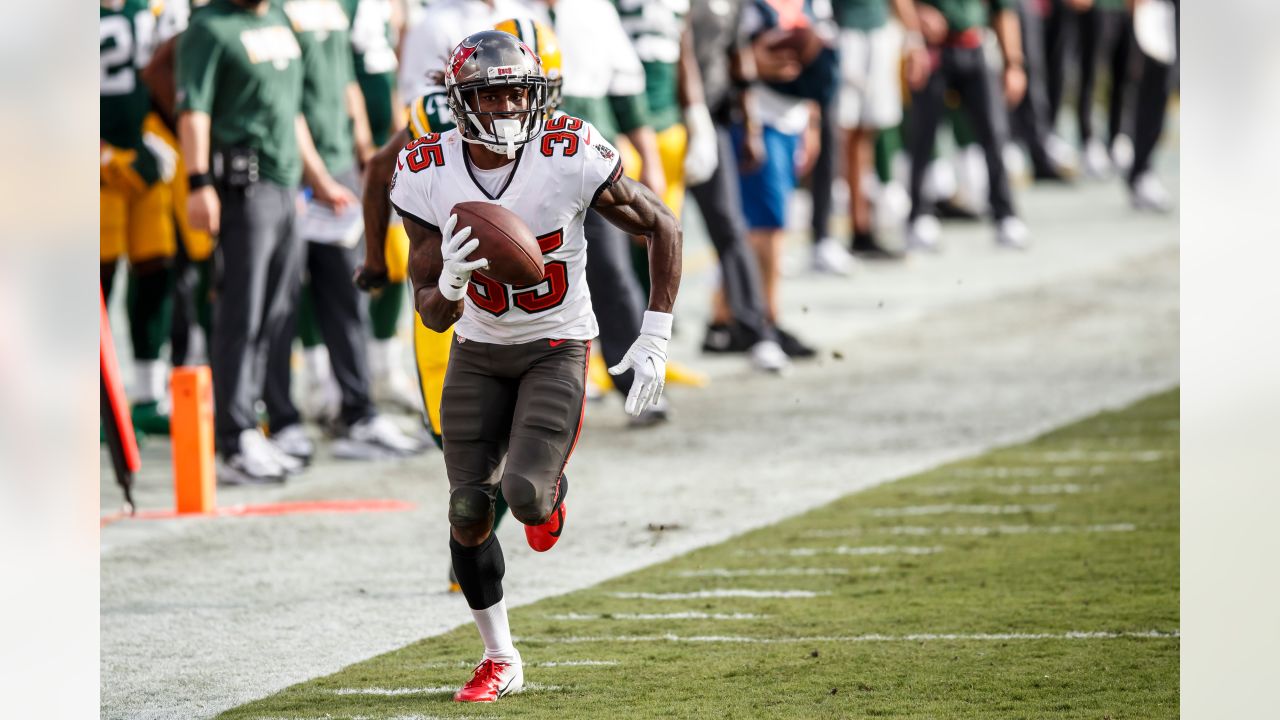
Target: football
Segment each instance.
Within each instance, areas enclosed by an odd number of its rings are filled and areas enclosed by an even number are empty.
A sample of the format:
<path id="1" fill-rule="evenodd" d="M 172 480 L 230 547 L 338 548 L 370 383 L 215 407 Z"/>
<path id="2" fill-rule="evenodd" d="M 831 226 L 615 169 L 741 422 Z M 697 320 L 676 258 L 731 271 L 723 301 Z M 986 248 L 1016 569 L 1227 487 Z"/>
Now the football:
<path id="1" fill-rule="evenodd" d="M 506 284 L 520 286 L 536 284 L 543 279 L 544 268 L 541 250 L 531 230 L 516 214 L 497 204 L 480 201 L 469 201 L 456 204 L 451 211 L 458 216 L 457 228 L 472 227 L 472 236 L 481 240 L 477 250 L 471 254 L 470 258 L 487 258 L 490 263 L 489 267 L 478 272 Z"/>

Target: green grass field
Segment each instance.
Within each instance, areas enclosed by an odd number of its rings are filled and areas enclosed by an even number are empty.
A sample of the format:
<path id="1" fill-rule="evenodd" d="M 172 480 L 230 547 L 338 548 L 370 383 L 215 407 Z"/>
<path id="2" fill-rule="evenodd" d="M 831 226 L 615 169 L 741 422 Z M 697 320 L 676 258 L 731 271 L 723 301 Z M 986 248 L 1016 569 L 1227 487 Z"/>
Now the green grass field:
<path id="1" fill-rule="evenodd" d="M 511 619 L 530 689 L 492 705 L 460 705 L 450 699 L 482 651 L 471 626 L 390 652 L 225 713 L 221 718 L 423 718 L 427 717 L 686 718 L 1177 718 L 1179 672 L 1179 395 L 1176 390 L 1066 427 L 1037 439 L 852 495 L 814 511 L 602 584 L 513 610 Z"/>

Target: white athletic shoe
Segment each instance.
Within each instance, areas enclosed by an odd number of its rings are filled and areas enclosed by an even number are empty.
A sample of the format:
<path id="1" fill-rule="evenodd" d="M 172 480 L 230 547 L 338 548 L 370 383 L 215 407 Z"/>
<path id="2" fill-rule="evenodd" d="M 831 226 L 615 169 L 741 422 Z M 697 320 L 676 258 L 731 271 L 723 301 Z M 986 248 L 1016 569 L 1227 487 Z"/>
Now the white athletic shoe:
<path id="1" fill-rule="evenodd" d="M 1148 172 L 1138 177 L 1130 189 L 1130 198 L 1132 206 L 1136 209 L 1167 213 L 1173 208 L 1171 198 L 1161 182 L 1152 173 Z"/>
<path id="2" fill-rule="evenodd" d="M 911 222 L 907 231 L 907 247 L 909 251 L 916 252 L 922 251 L 927 252 L 936 252 L 940 249 L 939 242 L 941 230 L 940 224 L 936 217 L 929 215 L 921 215 Z"/>
<path id="3" fill-rule="evenodd" d="M 1111 159 L 1116 169 L 1121 173 L 1128 173 L 1133 164 L 1135 152 L 1132 140 L 1126 135 L 1121 134 L 1116 136 L 1111 147 Z"/>
<path id="4" fill-rule="evenodd" d="M 1021 250 L 1027 248 L 1029 243 L 1029 231 L 1025 223 L 1018 218 L 1013 216 L 997 221 L 996 244 L 1002 247 Z"/>
<path id="5" fill-rule="evenodd" d="M 1104 179 L 1110 176 L 1113 170 L 1111 159 L 1104 144 L 1096 138 L 1088 142 L 1084 151 L 1084 171 L 1087 176 L 1094 179 Z"/>
<path id="6" fill-rule="evenodd" d="M 854 269 L 855 260 L 846 248 L 833 238 L 825 237 L 818 241 L 813 248 L 813 268 L 815 272 L 847 277 Z"/>
<path id="7" fill-rule="evenodd" d="M 239 449 L 237 453 L 219 461 L 217 469 L 218 483 L 226 485 L 245 485 L 283 482 L 286 474 L 284 468 L 278 463 L 269 443 L 257 428 L 243 430 L 238 437 Z"/>
<path id="8" fill-rule="evenodd" d="M 275 451 L 277 460 L 288 473 L 292 474 L 301 471 L 304 465 L 310 462 L 315 452 L 315 445 L 303 428 L 302 423 L 296 423 L 273 433 L 269 439 L 270 444 Z"/>
<path id="9" fill-rule="evenodd" d="M 351 426 L 344 436 L 337 438 L 332 444 L 332 453 L 336 458 L 356 460 L 371 460 L 401 457 L 416 454 L 424 449 L 423 445 L 404 433 L 388 417 L 376 415 L 360 421 Z"/>
<path id="10" fill-rule="evenodd" d="M 1011 182 L 1025 182 L 1031 177 L 1030 165 L 1021 147 L 1013 142 L 1009 142 L 1004 145 L 1001 154 L 1007 176 Z M 983 166 L 983 179 L 985 185 L 985 160 Z M 972 146 L 978 149 L 981 153 L 981 148 L 977 146 Z"/>
<path id="11" fill-rule="evenodd" d="M 911 203 L 909 194 L 902 184 L 895 181 L 891 181 L 883 186 L 874 204 L 876 224 L 881 227 L 898 227 L 906 221 L 910 211 Z"/>
<path id="12" fill-rule="evenodd" d="M 1045 140 L 1045 151 L 1057 171 L 1064 174 L 1071 174 L 1077 172 L 1079 165 L 1079 157 L 1074 147 L 1062 138 L 1055 134 L 1050 134 Z"/>
<path id="13" fill-rule="evenodd" d="M 763 340 L 754 344 L 750 349 L 750 360 L 753 367 L 762 372 L 779 373 L 790 367 L 790 359 L 777 342 L 770 340 Z"/>

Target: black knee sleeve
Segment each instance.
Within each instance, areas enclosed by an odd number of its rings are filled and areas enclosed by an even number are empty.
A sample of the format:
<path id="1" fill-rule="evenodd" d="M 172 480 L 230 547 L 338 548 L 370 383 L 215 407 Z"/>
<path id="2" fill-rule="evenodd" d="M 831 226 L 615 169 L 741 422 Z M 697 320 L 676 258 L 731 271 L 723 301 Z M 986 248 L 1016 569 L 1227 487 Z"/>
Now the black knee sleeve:
<path id="1" fill-rule="evenodd" d="M 489 537 L 478 546 L 472 547 L 463 546 L 450 536 L 450 548 L 455 577 L 470 607 L 477 610 L 482 610 L 492 606 L 503 599 L 502 579 L 505 573 L 505 562 L 501 548 L 495 533 L 490 533 Z"/>
<path id="2" fill-rule="evenodd" d="M 130 322 L 130 332 L 135 358 L 147 360 L 158 359 L 162 348 L 169 335 L 172 303 L 170 291 L 170 270 L 165 263 L 154 263 L 144 271 L 136 270 L 130 274 L 127 298 L 127 309 Z"/>
<path id="3" fill-rule="evenodd" d="M 460 487 L 451 492 L 448 514 L 448 518 L 451 526 L 464 529 L 487 522 L 494 502 L 487 493 L 477 488 L 467 487 Z"/>

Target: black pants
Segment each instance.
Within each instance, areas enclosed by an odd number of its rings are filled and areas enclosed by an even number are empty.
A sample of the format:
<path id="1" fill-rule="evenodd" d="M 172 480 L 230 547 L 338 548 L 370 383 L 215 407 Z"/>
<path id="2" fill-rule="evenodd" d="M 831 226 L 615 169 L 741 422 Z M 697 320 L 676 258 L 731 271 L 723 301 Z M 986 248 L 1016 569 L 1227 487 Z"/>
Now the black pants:
<path id="1" fill-rule="evenodd" d="M 1011 115 L 1012 127 L 1015 136 L 1028 150 L 1036 174 L 1054 171 L 1054 166 L 1046 151 L 1046 140 L 1053 131 L 1055 117 L 1051 112 L 1047 86 L 1048 76 L 1043 19 L 1032 6 L 1036 4 L 1033 0 L 1022 0 L 1017 7 L 1017 14 L 1020 22 L 1027 84 L 1026 94 Z"/>
<path id="2" fill-rule="evenodd" d="M 737 160 L 728 125 L 717 123 L 719 162 L 713 175 L 704 183 L 689 188 L 697 204 L 720 262 L 723 293 L 732 318 L 752 332 L 757 338 L 776 340 L 776 333 L 767 319 L 758 261 L 748 242 L 747 230 L 741 206 Z"/>
<path id="3" fill-rule="evenodd" d="M 334 377 L 341 391 L 341 421 L 348 427 L 377 413 L 372 398 L 366 347 L 367 337 L 363 298 L 351 279 L 362 255 L 356 248 L 305 241 L 306 274 L 317 323 L 329 355 Z M 287 322 L 279 328 L 280 335 L 272 338 L 267 367 L 267 382 L 263 393 L 271 428 L 274 432 L 299 422 L 301 418 L 290 396 L 292 348 L 297 329 L 297 303 Z M 353 169 L 336 177 L 350 189 L 359 192 L 359 173 Z"/>
<path id="4" fill-rule="evenodd" d="M 810 182 L 810 189 L 812 201 L 812 213 L 811 220 L 812 238 L 815 243 L 830 236 L 830 223 L 832 212 L 832 197 L 839 156 L 838 144 L 839 140 L 836 113 L 836 97 L 834 93 L 831 99 L 820 105 L 820 148 L 811 173 Z"/>
<path id="5" fill-rule="evenodd" d="M 1078 53 L 1078 36 L 1079 14 L 1065 4 L 1065 0 L 1052 0 L 1050 13 L 1045 20 L 1044 32 L 1046 49 L 1045 84 L 1049 113 L 1050 127 L 1054 127 L 1062 104 L 1067 82 L 1067 70 L 1077 64 L 1074 59 Z"/>
<path id="6" fill-rule="evenodd" d="M 213 328 L 210 351 L 214 389 L 216 445 L 224 456 L 237 453 L 239 432 L 258 426 L 253 404 L 262 395 L 270 340 L 282 334 L 295 312 L 302 278 L 303 246 L 297 234 L 295 202 L 297 189 L 262 181 L 245 189 L 221 192 L 221 230 L 215 256 L 216 270 Z"/>
<path id="7" fill-rule="evenodd" d="M 1080 79 L 1080 96 L 1077 109 L 1077 118 L 1082 143 L 1088 143 L 1095 135 L 1092 113 L 1100 66 L 1108 67 L 1110 82 L 1107 104 L 1108 122 L 1106 143 L 1109 147 L 1118 134 L 1131 134 L 1125 127 L 1125 113 L 1126 101 L 1133 83 L 1133 75 L 1131 67 L 1132 25 L 1128 12 L 1124 10 L 1101 10 L 1095 7 L 1081 16 L 1080 37 L 1081 68 Z"/>
<path id="8" fill-rule="evenodd" d="M 1006 119 L 1007 113 L 993 111 L 1001 105 L 1000 88 L 986 63 L 981 49 L 942 48 L 940 67 L 934 71 L 923 88 L 912 95 L 908 148 L 912 160 L 910 186 L 912 204 L 910 219 L 931 213 L 932 209 L 923 207 L 922 190 L 925 172 L 931 157 L 938 125 L 943 109 L 943 97 L 947 89 L 953 89 L 960 95 L 962 108 L 971 122 L 985 155 L 989 178 L 990 205 L 997 220 L 1015 215 L 1010 188 L 1002 157 L 1002 149 L 1008 135 Z"/>
<path id="9" fill-rule="evenodd" d="M 600 330 L 599 339 L 602 355 L 610 368 L 620 362 L 639 334 L 647 300 L 632 268 L 630 237 L 592 210 L 588 210 L 584 222 L 588 256 L 586 274 L 593 309 Z M 634 373 L 625 373 L 612 379 L 615 388 L 625 396 L 630 391 Z"/>

